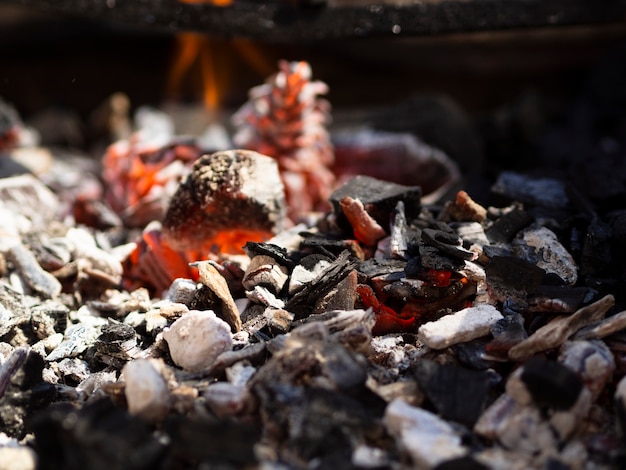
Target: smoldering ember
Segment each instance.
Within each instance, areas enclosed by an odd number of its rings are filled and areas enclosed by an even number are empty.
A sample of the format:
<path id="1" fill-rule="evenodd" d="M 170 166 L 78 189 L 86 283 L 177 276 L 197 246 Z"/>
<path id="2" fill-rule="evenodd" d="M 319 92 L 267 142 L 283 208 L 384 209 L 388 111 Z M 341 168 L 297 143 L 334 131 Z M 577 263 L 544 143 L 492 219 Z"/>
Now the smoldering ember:
<path id="1" fill-rule="evenodd" d="M 562 171 L 502 171 L 488 184 L 488 200 L 465 187 L 467 170 L 441 150 L 408 133 L 356 128 L 330 132 L 326 84 L 314 80 L 306 62 L 281 62 L 277 73 L 251 92 L 249 102 L 233 115 L 234 134 L 210 132 L 202 136 L 176 136 L 165 112 L 141 108 L 132 122 L 109 129 L 116 137 L 97 161 L 74 152 L 37 147 L 32 131 L 8 102 L 0 105 L 1 196 L 0 276 L 0 467 L 29 469 L 266 468 L 606 469 L 626 466 L 626 302 L 623 289 L 626 272 L 626 170 L 622 151 L 588 134 L 584 154 Z"/>

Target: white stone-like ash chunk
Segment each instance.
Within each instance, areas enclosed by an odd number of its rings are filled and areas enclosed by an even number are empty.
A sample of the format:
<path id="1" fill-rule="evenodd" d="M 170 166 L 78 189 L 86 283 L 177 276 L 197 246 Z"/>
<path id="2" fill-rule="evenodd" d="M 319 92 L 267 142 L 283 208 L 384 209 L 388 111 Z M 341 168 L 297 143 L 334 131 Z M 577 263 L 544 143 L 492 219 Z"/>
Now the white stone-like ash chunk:
<path id="1" fill-rule="evenodd" d="M 461 438 L 449 424 L 434 414 L 423 409 L 414 407 L 409 405 L 401 399 L 395 399 L 386 408 L 384 422 L 389 433 L 399 439 L 403 447 L 411 457 L 418 468 L 433 468 L 442 462 L 466 455 L 467 450 L 461 443 Z"/>
<path id="2" fill-rule="evenodd" d="M 125 382 L 125 395 L 128 405 L 128 409 L 131 414 L 140 416 L 149 421 L 157 421 L 163 418 L 168 412 L 170 403 L 170 396 L 166 381 L 161 373 L 163 365 L 160 361 L 153 359 L 139 359 L 126 364 L 123 369 L 123 375 Z"/>
<path id="3" fill-rule="evenodd" d="M 211 366 L 217 357 L 224 352 L 231 350 L 233 343 L 230 326 L 224 321 L 217 317 L 213 311 L 199 311 L 195 310 L 185 314 L 162 332 L 163 336 L 168 345 L 171 357 L 175 364 L 184 369 L 191 372 L 198 372 L 206 369 Z"/>
<path id="4" fill-rule="evenodd" d="M 543 269 L 547 272 L 558 275 L 567 285 L 574 285 L 577 281 L 577 264 L 564 246 L 559 241 L 557 235 L 546 227 L 531 227 L 520 232 L 512 242 L 511 247 L 514 254 Z"/>
<path id="5" fill-rule="evenodd" d="M 493 305 L 484 304 L 478 306 L 467 308 L 443 317 L 438 320 L 426 323 L 419 328 L 418 333 L 418 338 L 426 345 L 432 349 L 443 349 L 456 344 L 469 341 L 484 336 L 488 334 L 492 325 L 504 317 Z"/>

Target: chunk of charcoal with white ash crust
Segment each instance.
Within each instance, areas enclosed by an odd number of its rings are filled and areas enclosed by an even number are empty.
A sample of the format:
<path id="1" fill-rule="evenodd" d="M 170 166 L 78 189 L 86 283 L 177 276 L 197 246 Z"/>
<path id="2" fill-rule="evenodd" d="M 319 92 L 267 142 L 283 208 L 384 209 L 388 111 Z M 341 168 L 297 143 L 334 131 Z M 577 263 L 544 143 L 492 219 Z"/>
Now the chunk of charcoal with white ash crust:
<path id="1" fill-rule="evenodd" d="M 284 189 L 276 161 L 272 158 L 247 150 L 230 150 L 202 156 L 194 164 L 191 172 L 181 184 L 171 200 L 163 221 L 163 234 L 167 242 L 175 249 L 211 250 L 214 245 L 220 246 L 223 251 L 238 252 L 247 240 L 261 240 L 279 232 L 283 227 L 286 211 Z"/>
<path id="2" fill-rule="evenodd" d="M 272 257 L 265 255 L 257 255 L 252 258 L 245 272 L 242 282 L 244 288 L 248 290 L 252 289 L 258 285 L 266 287 L 275 294 L 280 293 L 288 279 L 289 275 L 287 268 L 281 265 Z"/>
<path id="3" fill-rule="evenodd" d="M 534 403 L 538 406 L 558 410 L 564 410 L 570 408 L 576 403 L 584 385 L 576 373 L 566 366 L 554 361 L 535 357 L 525 363 L 521 371 L 520 378 L 522 384 Z"/>
<path id="4" fill-rule="evenodd" d="M 576 373 L 591 392 L 593 402 L 599 397 L 612 378 L 616 368 L 615 359 L 611 351 L 603 341 L 593 340 L 591 341 L 581 340 L 566 341 L 560 348 L 559 353 L 558 361 Z"/>
<path id="5" fill-rule="evenodd" d="M 196 283 L 189 279 L 181 278 L 177 278 L 172 283 L 165 296 L 166 300 L 176 303 L 181 303 L 189 306 L 193 300 L 197 289 Z"/>
<path id="6" fill-rule="evenodd" d="M 485 268 L 488 288 L 492 296 L 496 299 L 503 302 L 508 299 L 525 302 L 528 293 L 535 290 L 543 281 L 546 274 L 544 270 L 524 260 L 510 256 L 504 257 L 497 256 L 491 259 Z"/>
<path id="7" fill-rule="evenodd" d="M 532 216 L 523 210 L 516 208 L 501 215 L 491 224 L 487 228 L 485 232 L 488 239 L 494 243 L 509 243 L 517 234 L 521 230 L 529 226 L 534 220 Z"/>
<path id="8" fill-rule="evenodd" d="M 272 258 L 281 265 L 291 269 L 294 265 L 294 262 L 289 255 L 288 251 L 284 248 L 273 243 L 255 242 L 247 242 L 244 246 L 244 250 L 251 259 L 259 255 L 267 256 Z"/>
<path id="9" fill-rule="evenodd" d="M 464 265 L 464 259 L 453 257 L 441 252 L 438 248 L 424 244 L 421 244 L 419 248 L 419 256 L 421 268 L 448 271 L 459 271 Z"/>
<path id="10" fill-rule="evenodd" d="M 342 212 L 340 201 L 345 197 L 357 199 L 364 205 L 368 213 L 383 227 L 387 227 L 389 223 L 389 217 L 398 202 L 403 200 L 407 221 L 418 217 L 421 209 L 421 198 L 422 192 L 420 186 L 406 186 L 361 175 L 351 179 L 332 193 L 329 199 L 333 207 L 334 213 L 341 216 Z M 339 217 L 341 223 L 346 224 L 345 218 Z"/>
<path id="11" fill-rule="evenodd" d="M 489 387 L 488 377 L 484 372 L 468 369 L 464 367 L 451 364 L 441 365 L 431 360 L 423 359 L 416 363 L 414 370 L 414 377 L 427 398 L 441 417 L 472 427 L 480 416 L 486 404 Z"/>
<path id="12" fill-rule="evenodd" d="M 312 313 L 321 313 L 336 310 L 353 310 L 357 299 L 358 274 L 356 270 L 352 270 L 348 275 L 341 280 L 332 288 L 317 300 Z"/>
<path id="13" fill-rule="evenodd" d="M 490 330 L 493 338 L 485 347 L 485 353 L 490 357 L 498 359 L 507 360 L 507 356 L 508 352 L 512 347 L 528 338 L 524 325 L 525 319 L 520 313 L 506 314 L 503 318 L 494 323 Z"/>
<path id="14" fill-rule="evenodd" d="M 99 470 L 121 468 L 136 470 L 155 468 L 162 462 L 166 448 L 153 433 L 152 427 L 141 418 L 132 416 L 121 408 L 114 405 L 108 397 L 93 401 L 80 408 L 65 403 L 53 405 L 38 415 L 33 422 L 33 429 L 35 437 L 34 444 L 44 468 L 65 468 L 69 469 L 90 468 Z"/>
<path id="15" fill-rule="evenodd" d="M 284 306 L 285 309 L 296 314 L 296 318 L 303 316 L 306 312 L 311 313 L 310 309 L 319 298 L 323 296 L 338 284 L 342 280 L 349 275 L 356 266 L 356 262 L 350 258 L 348 251 L 343 251 L 341 255 L 319 273 L 312 281 L 307 284 L 288 299 Z"/>
<path id="16" fill-rule="evenodd" d="M 442 463 L 451 459 L 460 458 L 468 454 L 469 450 L 463 445 L 461 438 L 450 424 L 429 411 L 409 405 L 401 399 L 395 399 L 386 408 L 384 419 L 384 423 L 389 433 L 397 439 L 401 448 L 409 455 L 414 465 L 420 468 L 433 468 Z"/>
<path id="17" fill-rule="evenodd" d="M 69 326 L 64 333 L 64 339 L 57 347 L 46 356 L 46 360 L 51 362 L 60 360 L 67 357 L 76 357 L 85 352 L 94 345 L 100 333 L 100 326 L 92 325 L 87 325 L 81 322 Z"/>
<path id="18" fill-rule="evenodd" d="M 493 194 L 507 198 L 512 201 L 519 201 L 523 203 L 549 208 L 560 209 L 566 208 L 570 203 L 564 182 L 554 178 L 539 178 L 514 172 L 504 171 L 498 177 L 496 183 L 492 186 L 491 190 Z"/>
<path id="19" fill-rule="evenodd" d="M 462 239 L 456 234 L 430 228 L 424 228 L 421 233 L 422 233 L 421 238 L 424 243 L 437 249 L 446 255 L 455 259 L 472 261 L 477 258 L 477 254 L 464 248 Z"/>
<path id="20" fill-rule="evenodd" d="M 403 260 L 387 259 L 379 259 L 372 258 L 356 263 L 357 270 L 368 278 L 372 278 L 379 276 L 393 274 L 397 274 L 401 276 L 404 276 L 405 267 L 407 263 Z"/>
<path id="21" fill-rule="evenodd" d="M 199 372 L 209 368 L 221 353 L 231 350 L 233 342 L 230 328 L 227 323 L 219 318 L 211 311 L 189 311 L 163 331 L 163 337 L 168 345 L 170 354 L 174 363 L 183 369 L 190 372 Z"/>
<path id="22" fill-rule="evenodd" d="M 538 227 L 532 226 L 519 232 L 511 243 L 512 253 L 518 257 L 524 259 L 549 273 L 555 274 L 560 277 L 566 285 L 575 285 L 578 279 L 578 268 L 573 258 L 566 249 L 560 242 L 554 232 L 545 227 Z"/>
<path id="23" fill-rule="evenodd" d="M 137 336 L 134 328 L 123 323 L 112 322 L 101 328 L 99 337 L 95 343 L 95 357 L 104 364 L 118 368 L 122 368 L 126 363 L 139 355 L 141 351 L 137 343 Z"/>
<path id="24" fill-rule="evenodd" d="M 21 439 L 31 430 L 28 421 L 35 413 L 49 405 L 56 395 L 55 387 L 50 383 L 43 381 L 42 374 L 44 367 L 44 360 L 40 355 L 24 347 L 20 347 L 15 349 L 0 367 L 0 428 L 9 436 Z"/>
<path id="25" fill-rule="evenodd" d="M 511 449 L 523 456 L 537 455 L 544 451 L 549 454 L 557 452 L 558 441 L 553 429 L 536 406 L 520 404 L 509 395 L 503 392 L 484 412 L 474 427 L 474 431 L 480 436 L 500 443 L 506 448 Z"/>
<path id="26" fill-rule="evenodd" d="M 308 283 L 312 281 L 325 269 L 331 264 L 332 260 L 326 256 L 318 254 L 312 254 L 303 257 L 293 269 L 290 274 L 288 291 L 290 295 L 294 294 Z"/>
<path id="27" fill-rule="evenodd" d="M 528 311 L 534 312 L 572 313 L 580 308 L 583 304 L 588 303 L 593 300 L 596 292 L 586 287 L 574 287 L 558 285 L 540 285 L 528 294 L 527 300 L 528 304 Z"/>

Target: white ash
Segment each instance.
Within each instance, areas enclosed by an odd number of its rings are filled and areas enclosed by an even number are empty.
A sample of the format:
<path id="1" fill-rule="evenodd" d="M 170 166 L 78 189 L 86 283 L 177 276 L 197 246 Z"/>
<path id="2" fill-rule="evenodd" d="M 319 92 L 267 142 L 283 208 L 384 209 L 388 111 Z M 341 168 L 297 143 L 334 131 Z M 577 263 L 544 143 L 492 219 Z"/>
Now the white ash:
<path id="1" fill-rule="evenodd" d="M 327 260 L 321 259 L 310 269 L 308 269 L 299 264 L 295 266 L 291 273 L 289 284 L 289 294 L 294 294 L 316 278 L 332 263 Z"/>
<path id="2" fill-rule="evenodd" d="M 123 269 L 119 259 L 97 246 L 96 241 L 91 233 L 83 228 L 70 227 L 64 237 L 74 244 L 74 259 L 83 260 L 90 267 L 101 271 L 108 274 L 121 281 Z"/>
<path id="3" fill-rule="evenodd" d="M 443 349 L 456 344 L 469 341 L 489 334 L 491 326 L 504 317 L 493 305 L 479 305 L 467 308 L 443 317 L 438 320 L 426 323 L 419 327 L 418 332 L 418 338 L 427 346 L 432 349 Z"/>
<path id="4" fill-rule="evenodd" d="M 169 409 L 170 403 L 170 395 L 166 381 L 161 372 L 165 365 L 160 361 L 153 359 L 137 359 L 126 364 L 122 370 L 122 374 L 125 385 L 124 392 L 128 405 L 128 409 L 131 414 L 138 415 L 149 421 L 157 421 L 165 417 Z"/>
<path id="5" fill-rule="evenodd" d="M 285 306 L 285 302 L 277 297 L 271 292 L 267 288 L 256 285 L 253 290 L 246 291 L 247 298 L 257 303 L 270 307 L 277 309 L 283 309 Z"/>
<path id="6" fill-rule="evenodd" d="M 100 333 L 99 327 L 86 325 L 82 323 L 79 323 L 68 327 L 64 335 L 64 339 L 45 359 L 50 362 L 58 361 L 64 358 L 69 358 L 77 356 L 85 351 L 95 343 Z"/>
<path id="7" fill-rule="evenodd" d="M 420 408 L 413 407 L 398 399 L 391 402 L 386 408 L 384 422 L 389 433 L 399 439 L 402 446 L 410 456 L 417 467 L 429 469 L 435 467 L 445 461 L 464 456 L 469 452 L 461 443 L 461 438 L 454 430 L 451 425 L 434 414 Z"/>
<path id="8" fill-rule="evenodd" d="M 353 465 L 359 468 L 363 468 L 367 469 L 370 468 L 374 469 L 388 467 L 391 463 L 391 459 L 388 453 L 382 449 L 361 444 L 353 451 L 351 460 Z"/>
<path id="9" fill-rule="evenodd" d="M 189 305 L 191 304 L 197 291 L 197 284 L 191 280 L 183 278 L 177 278 L 172 283 L 165 296 L 165 299 L 171 302 Z"/>
<path id="10" fill-rule="evenodd" d="M 230 327 L 227 323 L 217 317 L 213 311 L 196 311 L 187 313 L 177 320 L 168 328 L 163 331 L 163 337 L 168 345 L 171 357 L 175 364 L 184 369 L 191 372 L 198 372 L 209 368 L 220 354 L 231 350 L 233 344 Z"/>
<path id="11" fill-rule="evenodd" d="M 577 265 L 572 256 L 559 241 L 555 233 L 545 227 L 531 227 L 520 232 L 512 242 L 511 247 L 512 251 L 516 256 L 526 260 L 550 273 L 556 274 L 568 285 L 573 285 L 578 281 Z"/>

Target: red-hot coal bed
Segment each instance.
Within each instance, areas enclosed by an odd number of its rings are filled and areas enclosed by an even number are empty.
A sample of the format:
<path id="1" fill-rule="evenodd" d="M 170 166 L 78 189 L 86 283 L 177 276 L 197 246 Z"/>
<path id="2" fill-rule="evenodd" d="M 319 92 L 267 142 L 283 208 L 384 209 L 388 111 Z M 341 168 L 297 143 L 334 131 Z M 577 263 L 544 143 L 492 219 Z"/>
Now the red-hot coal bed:
<path id="1" fill-rule="evenodd" d="M 127 469 L 607 470 L 626 469 L 626 1 L 459 0 L 1 0 L 0 15 L 0 469 Z"/>

